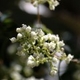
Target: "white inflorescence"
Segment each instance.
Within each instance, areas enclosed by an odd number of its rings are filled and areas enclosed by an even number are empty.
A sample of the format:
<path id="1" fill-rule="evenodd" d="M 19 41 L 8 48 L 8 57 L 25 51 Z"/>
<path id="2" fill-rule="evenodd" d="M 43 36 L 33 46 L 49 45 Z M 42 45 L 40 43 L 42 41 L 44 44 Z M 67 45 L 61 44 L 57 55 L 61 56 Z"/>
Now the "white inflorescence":
<path id="1" fill-rule="evenodd" d="M 50 34 L 51 33 L 47 34 L 46 34 L 41 30 L 43 29 L 35 29 L 35 30 L 33 29 L 29 26 L 27 26 L 23 24 L 22 27 L 16 29 L 17 34 L 18 33 L 16 38 L 14 37 L 10 39 L 12 42 L 13 43 L 18 42 L 20 45 L 17 50 L 17 52 L 21 57 L 25 57 L 21 54 L 25 54 L 23 55 L 27 56 L 27 63 L 26 61 L 27 66 L 31 67 L 32 68 L 36 66 L 40 66 L 38 65 L 46 63 L 50 64 L 50 73 L 51 75 L 55 75 L 56 74 L 58 69 L 55 65 L 58 64 L 59 61 L 64 60 L 69 63 L 72 59 L 74 57 L 70 54 L 67 56 L 64 51 L 64 48 L 63 48 L 65 44 L 64 43 L 62 40 L 61 42 L 58 35 Z"/>
<path id="2" fill-rule="evenodd" d="M 59 3 L 57 0 L 24 0 L 30 2 L 35 6 L 39 5 L 37 4 L 42 4 L 46 2 L 50 3 L 49 4 L 49 8 L 52 10 L 54 10 L 57 5 L 58 7 Z"/>

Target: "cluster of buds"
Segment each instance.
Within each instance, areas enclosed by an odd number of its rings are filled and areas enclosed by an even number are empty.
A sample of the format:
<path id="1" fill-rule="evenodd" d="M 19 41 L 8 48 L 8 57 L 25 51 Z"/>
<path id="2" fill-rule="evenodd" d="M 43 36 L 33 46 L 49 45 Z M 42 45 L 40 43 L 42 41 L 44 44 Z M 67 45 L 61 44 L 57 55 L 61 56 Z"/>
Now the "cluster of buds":
<path id="1" fill-rule="evenodd" d="M 41 30 L 43 29 L 34 29 L 29 26 L 27 26 L 24 24 L 22 24 L 22 27 L 16 29 L 17 34 L 18 33 L 16 38 L 14 37 L 13 37 L 10 39 L 12 43 L 18 42 L 19 44 L 19 46 L 17 50 L 17 54 L 21 56 L 22 57 L 28 56 L 25 58 L 27 58 L 26 61 L 27 66 L 31 67 L 32 68 L 36 66 L 39 66 L 41 64 L 48 63 L 50 66 L 50 73 L 53 75 L 57 73 L 58 69 L 56 66 L 56 64 L 60 63 L 58 62 L 64 60 L 68 63 L 72 60 L 73 56 L 70 54 L 67 56 L 64 51 L 64 48 L 63 48 L 65 44 L 64 43 L 64 42 L 60 40 L 58 35 L 50 34 L 51 33 L 46 34 Z"/>
<path id="2" fill-rule="evenodd" d="M 57 0 L 24 0 L 30 2 L 35 6 L 38 6 L 40 4 L 44 4 L 42 3 L 48 2 L 49 4 L 49 8 L 52 10 L 54 10 L 57 5 L 58 7 L 59 3 Z"/>

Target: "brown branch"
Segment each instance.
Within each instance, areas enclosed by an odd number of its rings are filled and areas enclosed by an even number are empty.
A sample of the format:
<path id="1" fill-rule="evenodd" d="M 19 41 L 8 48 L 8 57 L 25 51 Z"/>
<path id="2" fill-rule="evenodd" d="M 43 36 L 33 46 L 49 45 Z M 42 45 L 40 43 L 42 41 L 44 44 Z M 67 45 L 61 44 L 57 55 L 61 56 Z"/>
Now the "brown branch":
<path id="1" fill-rule="evenodd" d="M 39 9 L 39 5 L 38 3 L 37 10 L 37 20 L 39 24 L 40 22 L 40 14 Z"/>

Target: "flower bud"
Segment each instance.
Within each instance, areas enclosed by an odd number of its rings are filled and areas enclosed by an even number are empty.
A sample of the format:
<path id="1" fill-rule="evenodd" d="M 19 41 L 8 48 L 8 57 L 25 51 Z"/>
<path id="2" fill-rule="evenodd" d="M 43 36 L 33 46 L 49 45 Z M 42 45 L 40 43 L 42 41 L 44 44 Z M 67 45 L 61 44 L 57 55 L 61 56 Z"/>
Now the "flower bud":
<path id="1" fill-rule="evenodd" d="M 52 70 L 51 69 L 50 74 L 54 76 L 55 75 L 57 74 L 57 70 Z"/>
<path id="2" fill-rule="evenodd" d="M 66 59 L 66 60 L 68 63 L 72 60 L 74 56 L 73 56 L 70 54 L 69 53 Z"/>
<path id="3" fill-rule="evenodd" d="M 13 43 L 14 43 L 18 40 L 14 37 L 13 37 L 9 39 L 11 40 L 10 41 Z"/>
<path id="4" fill-rule="evenodd" d="M 20 33 L 18 33 L 17 36 L 18 39 L 21 39 L 22 38 L 22 34 Z"/>
<path id="5" fill-rule="evenodd" d="M 17 28 L 16 31 L 16 32 L 20 33 L 18 32 L 22 32 L 22 29 L 21 28 Z"/>
<path id="6" fill-rule="evenodd" d="M 31 54 L 28 58 L 27 62 L 27 66 L 31 67 L 32 69 L 35 65 L 36 67 L 36 61 L 35 63 L 34 58 Z"/>
<path id="7" fill-rule="evenodd" d="M 26 32 L 31 32 L 31 27 L 29 26 L 27 27 L 26 28 Z"/>

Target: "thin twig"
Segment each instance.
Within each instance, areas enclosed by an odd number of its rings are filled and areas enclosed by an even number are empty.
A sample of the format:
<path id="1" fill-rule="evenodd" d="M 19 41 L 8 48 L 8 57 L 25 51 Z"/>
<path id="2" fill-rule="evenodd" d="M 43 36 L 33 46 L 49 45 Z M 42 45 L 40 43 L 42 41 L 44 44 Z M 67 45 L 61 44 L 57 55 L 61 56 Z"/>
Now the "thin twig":
<path id="1" fill-rule="evenodd" d="M 78 64 L 80 64 L 80 60 L 76 59 L 74 59 L 70 61 Z"/>
<path id="2" fill-rule="evenodd" d="M 39 5 L 38 3 L 37 10 L 37 18 L 39 24 L 40 22 L 40 14 L 39 9 Z"/>

